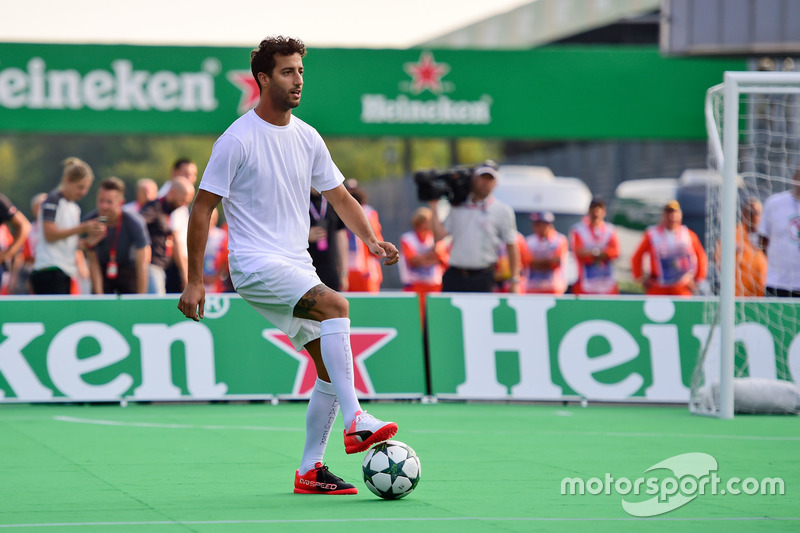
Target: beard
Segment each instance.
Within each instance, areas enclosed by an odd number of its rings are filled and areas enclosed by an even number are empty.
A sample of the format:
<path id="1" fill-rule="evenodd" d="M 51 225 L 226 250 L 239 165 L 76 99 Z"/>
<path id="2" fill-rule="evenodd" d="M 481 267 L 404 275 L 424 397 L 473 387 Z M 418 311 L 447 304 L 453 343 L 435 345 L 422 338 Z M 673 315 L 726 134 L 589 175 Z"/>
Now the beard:
<path id="1" fill-rule="evenodd" d="M 299 100 L 293 100 L 291 95 L 285 90 L 273 87 L 270 93 L 270 98 L 275 108 L 285 111 L 288 111 L 299 106 Z"/>

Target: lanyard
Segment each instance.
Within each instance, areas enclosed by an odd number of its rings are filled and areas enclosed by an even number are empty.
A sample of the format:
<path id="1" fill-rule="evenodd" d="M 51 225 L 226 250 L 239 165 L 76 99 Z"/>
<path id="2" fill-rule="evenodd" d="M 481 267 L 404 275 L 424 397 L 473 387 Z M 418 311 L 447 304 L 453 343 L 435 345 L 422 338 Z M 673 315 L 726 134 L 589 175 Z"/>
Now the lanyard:
<path id="1" fill-rule="evenodd" d="M 309 207 L 310 213 L 315 221 L 320 221 L 325 217 L 328 205 L 326 198 L 322 195 L 321 199 L 319 212 L 315 207 L 313 201 L 310 202 Z"/>
<path id="2" fill-rule="evenodd" d="M 117 225 L 116 225 L 114 241 L 110 250 L 109 257 L 110 262 L 116 262 L 116 255 L 117 245 L 119 240 L 119 236 L 121 232 L 122 220 L 122 214 L 121 211 L 118 215 Z"/>

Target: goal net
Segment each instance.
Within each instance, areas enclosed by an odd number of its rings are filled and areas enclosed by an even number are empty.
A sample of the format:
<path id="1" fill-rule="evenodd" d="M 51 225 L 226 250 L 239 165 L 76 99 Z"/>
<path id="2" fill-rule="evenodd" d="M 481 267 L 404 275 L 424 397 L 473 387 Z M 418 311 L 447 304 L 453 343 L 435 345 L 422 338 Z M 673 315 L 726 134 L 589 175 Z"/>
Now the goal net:
<path id="1" fill-rule="evenodd" d="M 764 294 L 767 259 L 760 247 L 757 226 L 763 203 L 771 196 L 791 189 L 795 172 L 800 168 L 800 72 L 727 72 L 723 83 L 709 89 L 706 98 L 706 122 L 709 138 L 709 166 L 721 175 L 721 182 L 710 184 L 707 192 L 705 241 L 709 259 L 708 277 L 711 294 L 704 305 L 704 324 L 696 335 L 703 340 L 691 383 L 690 411 L 730 419 L 734 412 L 797 412 L 800 405 L 800 364 L 800 299 L 755 297 Z M 800 209 L 795 224 L 796 247 L 800 245 Z"/>

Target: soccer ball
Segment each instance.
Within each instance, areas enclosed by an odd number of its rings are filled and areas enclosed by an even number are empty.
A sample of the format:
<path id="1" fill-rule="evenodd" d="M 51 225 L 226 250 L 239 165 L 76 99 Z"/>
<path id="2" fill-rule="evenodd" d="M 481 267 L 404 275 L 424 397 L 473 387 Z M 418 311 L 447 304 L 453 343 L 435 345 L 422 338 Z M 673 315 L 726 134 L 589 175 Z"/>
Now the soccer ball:
<path id="1" fill-rule="evenodd" d="M 362 465 L 363 478 L 370 491 L 382 498 L 391 500 L 405 497 L 415 489 L 420 479 L 421 469 L 419 458 L 411 447 L 399 441 L 389 440 L 373 446 L 367 453 Z"/>

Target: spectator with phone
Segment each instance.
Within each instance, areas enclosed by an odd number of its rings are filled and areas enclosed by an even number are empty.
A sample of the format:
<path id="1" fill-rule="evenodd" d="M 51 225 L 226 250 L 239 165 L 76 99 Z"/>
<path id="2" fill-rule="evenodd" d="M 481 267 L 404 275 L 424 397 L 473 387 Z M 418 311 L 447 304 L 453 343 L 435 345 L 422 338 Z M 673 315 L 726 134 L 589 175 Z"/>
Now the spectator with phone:
<path id="1" fill-rule="evenodd" d="M 139 214 L 123 208 L 125 193 L 125 185 L 119 178 L 111 177 L 102 181 L 97 195 L 97 208 L 86 216 L 89 220 L 95 218 L 104 225 L 104 233 L 85 239 L 84 244 L 89 264 L 92 292 L 96 294 L 115 294 L 146 293 L 148 286 L 148 270 L 151 252 L 149 236 L 143 219 Z"/>
<path id="2" fill-rule="evenodd" d="M 34 294 L 67 294 L 71 292 L 72 279 L 79 276 L 78 248 L 80 236 L 85 233 L 94 238 L 106 231 L 101 223 L 96 220 L 81 221 L 81 209 L 77 203 L 88 193 L 94 178 L 92 170 L 88 164 L 76 157 L 71 157 L 64 161 L 64 168 L 60 185 L 57 189 L 48 194 L 41 207 L 38 218 L 37 239 L 31 283 Z"/>

